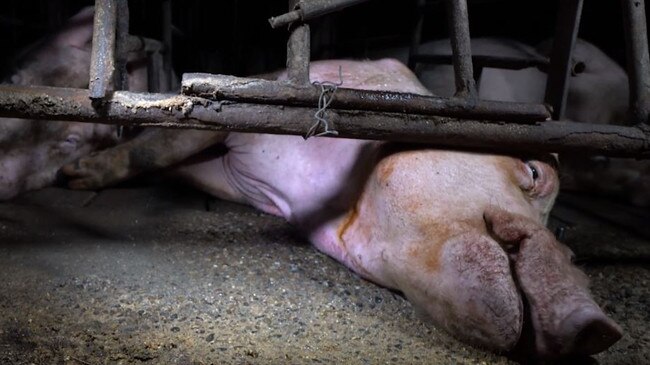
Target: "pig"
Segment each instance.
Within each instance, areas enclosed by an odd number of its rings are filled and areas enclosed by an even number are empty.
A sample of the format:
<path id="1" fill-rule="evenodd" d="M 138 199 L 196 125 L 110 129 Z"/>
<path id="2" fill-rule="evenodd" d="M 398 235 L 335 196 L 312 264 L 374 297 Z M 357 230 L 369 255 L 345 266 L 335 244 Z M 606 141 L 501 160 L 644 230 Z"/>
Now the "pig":
<path id="1" fill-rule="evenodd" d="M 573 55 L 571 75 L 569 83 L 566 112 L 566 118 L 571 121 L 604 124 L 625 124 L 628 102 L 628 79 L 624 70 L 596 46 L 582 39 L 577 39 Z M 562 187 L 566 190 L 589 192 L 618 198 L 639 207 L 650 207 L 650 162 L 619 158 L 573 154 L 560 156 L 561 164 Z M 547 74 L 536 68 L 528 68 L 520 70 L 485 68 L 478 82 L 479 98 L 486 100 L 540 103 L 544 101 Z M 477 55 L 523 57 L 549 57 L 552 44 L 550 40 L 544 41 L 535 48 L 513 40 L 492 38 L 476 38 L 471 40 L 472 52 Z M 415 70 L 424 85 L 436 95 L 451 97 L 455 92 L 452 66 L 419 64 Z M 449 40 L 443 39 L 422 44 L 419 52 L 430 54 L 452 54 Z M 378 55 L 395 55 L 406 62 L 408 55 L 406 47 L 380 51 Z"/>
<path id="2" fill-rule="evenodd" d="M 57 180 L 57 172 L 62 166 L 90 153 L 114 145 L 118 142 L 117 129 L 109 125 L 71 122 L 48 122 L 0 117 L 0 200 L 10 199 L 22 192 L 42 188 L 54 184 Z M 84 88 L 88 87 L 94 8 L 88 6 L 68 20 L 61 30 L 29 47 L 18 56 L 15 62 L 17 66 L 3 82 L 20 85 L 37 85 L 61 87 Z M 135 53 L 130 55 L 129 88 L 135 91 L 146 91 L 146 70 L 140 61 L 144 56 Z"/>
<path id="3" fill-rule="evenodd" d="M 221 140 L 228 152 L 214 156 L 206 154 L 186 160 L 172 169 L 170 174 L 219 198 L 251 205 L 264 212 L 282 217 L 295 226 L 321 251 L 331 256 L 361 276 L 382 286 L 400 291 L 431 318 L 434 324 L 463 340 L 496 351 L 508 351 L 527 341 L 522 334 L 525 325 L 534 328 L 534 345 L 528 350 L 542 358 L 592 354 L 605 350 L 622 336 L 621 328 L 604 314 L 589 294 L 586 276 L 572 264 L 570 250 L 555 239 L 545 225 L 560 184 L 552 155 L 520 156 L 438 149 L 424 145 L 319 137 L 306 140 L 299 136 L 231 133 L 207 133 L 200 140 Z M 373 61 L 330 60 L 310 63 L 311 80 L 315 82 L 342 82 L 343 87 L 362 89 L 431 94 L 402 63 L 392 59 Z M 112 178 L 105 171 L 115 162 L 119 176 L 130 176 L 138 171 L 130 149 L 143 147 L 121 145 L 65 166 L 62 171 L 71 178 L 70 185 L 76 188 L 96 188 Z M 164 142 L 148 147 L 158 149 L 150 156 L 160 161 L 183 160 L 191 147 L 185 147 L 179 156 Z"/>

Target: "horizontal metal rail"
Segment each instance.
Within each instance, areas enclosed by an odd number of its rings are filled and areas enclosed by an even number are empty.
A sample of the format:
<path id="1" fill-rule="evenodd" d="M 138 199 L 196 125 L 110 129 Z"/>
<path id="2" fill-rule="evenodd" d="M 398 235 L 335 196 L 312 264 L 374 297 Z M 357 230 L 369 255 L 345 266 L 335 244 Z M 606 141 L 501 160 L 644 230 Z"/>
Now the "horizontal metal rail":
<path id="1" fill-rule="evenodd" d="M 479 55 L 472 55 L 473 66 L 483 68 L 494 68 L 515 70 L 519 70 L 532 67 L 540 69 L 542 71 L 546 71 L 549 63 L 547 58 L 539 57 L 513 57 L 501 56 Z M 442 64 L 449 65 L 453 64 L 453 57 L 449 54 L 415 54 L 411 56 L 413 64 L 421 63 L 434 64 Z"/>
<path id="2" fill-rule="evenodd" d="M 122 91 L 114 92 L 98 109 L 94 108 L 85 89 L 14 86 L 0 86 L 0 117 L 8 117 L 62 120 L 74 120 L 84 122 L 176 128 L 187 128 L 237 132 L 304 135 L 313 124 L 314 108 L 216 101 L 201 98 L 178 95 L 135 93 Z M 569 122 L 545 122 L 529 124 L 474 120 L 461 120 L 449 117 L 399 113 L 328 109 L 324 116 L 338 130 L 338 137 L 409 142 L 421 142 L 444 146 L 554 152 L 578 151 L 616 156 L 640 156 L 650 158 L 650 131 L 642 127 L 629 127 Z"/>
<path id="3" fill-rule="evenodd" d="M 344 88 L 337 88 L 332 97 L 331 108 L 350 109 L 409 113 L 467 118 L 515 121 L 521 123 L 530 123 L 550 119 L 550 110 L 544 104 L 537 104 L 491 101 L 469 101 L 463 98 L 447 98 L 406 93 L 360 90 Z M 316 106 L 321 95 L 321 89 L 313 85 L 294 85 L 284 82 L 236 77 L 227 75 L 197 74 L 183 74 L 182 93 L 189 96 L 196 96 L 216 100 L 227 100 L 267 104 L 280 104 L 300 106 Z"/>
<path id="4" fill-rule="evenodd" d="M 289 12 L 269 19 L 272 28 L 278 28 L 297 21 L 305 22 L 316 17 L 340 10 L 347 7 L 368 1 L 369 0 L 311 0 L 307 1 L 301 0 L 295 2 L 295 6 L 291 7 Z"/>

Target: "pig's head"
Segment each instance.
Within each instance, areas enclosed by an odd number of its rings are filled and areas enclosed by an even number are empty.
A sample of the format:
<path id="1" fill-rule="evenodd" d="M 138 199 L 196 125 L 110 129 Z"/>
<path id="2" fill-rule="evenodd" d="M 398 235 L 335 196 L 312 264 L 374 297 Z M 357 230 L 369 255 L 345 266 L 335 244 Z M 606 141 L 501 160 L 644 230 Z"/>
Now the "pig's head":
<path id="1" fill-rule="evenodd" d="M 61 167 L 95 151 L 117 143 L 117 135 L 115 126 L 73 122 L 23 120 L 0 117 L 0 200 L 9 199 L 24 191 L 42 188 L 53 184 Z M 5 78 L 5 82 L 20 85 L 35 85 L 78 88 L 88 87 L 94 8 L 86 7 L 69 20 L 60 31 L 38 42 L 24 51 L 17 57 L 16 66 L 11 74 Z M 129 89 L 135 91 L 146 91 L 146 65 L 143 61 L 144 54 L 132 53 L 129 57 Z"/>
<path id="2" fill-rule="evenodd" d="M 566 117 L 572 120 L 583 122 L 609 124 L 621 124 L 625 120 L 628 104 L 628 78 L 623 68 L 594 45 L 581 39 L 576 39 L 572 60 L 573 64 L 569 84 Z M 548 40 L 538 46 L 539 52 L 549 57 L 552 47 L 552 41 Z"/>
<path id="3" fill-rule="evenodd" d="M 415 305 L 426 312 L 435 323 L 460 338 L 499 351 L 511 350 L 521 339 L 524 320 L 531 321 L 534 328 L 536 353 L 541 356 L 557 356 L 595 353 L 602 351 L 620 338 L 622 330 L 601 311 L 589 295 L 585 275 L 572 265 L 570 250 L 558 242 L 544 226 L 558 190 L 558 179 L 553 158 L 528 160 L 505 156 L 440 150 L 391 148 L 382 153 L 355 207 L 339 224 L 339 236 L 346 251 L 348 264 L 362 275 L 383 285 L 401 290 Z"/>
<path id="4" fill-rule="evenodd" d="M 52 185 L 56 180 L 58 170 L 64 165 L 90 153 L 95 150 L 115 143 L 116 139 L 115 129 L 111 126 L 96 124 L 9 119 L 2 118 L 0 146 L 0 200 L 10 199 L 22 192 L 41 188 Z"/>

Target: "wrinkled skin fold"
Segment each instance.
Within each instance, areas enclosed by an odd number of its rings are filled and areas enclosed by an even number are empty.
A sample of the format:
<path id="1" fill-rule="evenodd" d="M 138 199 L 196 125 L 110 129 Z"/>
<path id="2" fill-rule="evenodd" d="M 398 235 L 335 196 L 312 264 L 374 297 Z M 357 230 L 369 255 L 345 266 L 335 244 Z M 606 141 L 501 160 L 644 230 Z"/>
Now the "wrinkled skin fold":
<path id="1" fill-rule="evenodd" d="M 589 355 L 603 351 L 621 338 L 622 330 L 616 323 L 606 316 L 594 301 L 587 290 L 587 276 L 570 263 L 572 254 L 568 248 L 559 243 L 547 229 L 535 222 L 525 217 L 510 214 L 504 210 L 492 207 L 486 211 L 484 217 L 493 235 L 509 249 L 517 252 L 512 255 L 514 263 L 514 273 L 530 308 L 531 316 L 535 330 L 535 346 L 538 353 L 549 356 L 574 355 Z"/>

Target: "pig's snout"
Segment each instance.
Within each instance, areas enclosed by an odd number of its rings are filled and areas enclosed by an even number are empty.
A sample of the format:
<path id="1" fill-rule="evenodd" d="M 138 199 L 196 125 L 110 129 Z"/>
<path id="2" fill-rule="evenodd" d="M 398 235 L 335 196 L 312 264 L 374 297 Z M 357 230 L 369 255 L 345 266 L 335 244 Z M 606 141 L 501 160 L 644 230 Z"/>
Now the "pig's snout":
<path id="1" fill-rule="evenodd" d="M 514 273 L 519 286 L 527 301 L 534 330 L 536 352 L 543 357 L 557 357 L 571 355 L 588 355 L 600 352 L 608 348 L 622 337 L 622 329 L 603 312 L 591 297 L 587 287 L 587 277 L 570 262 L 570 250 L 555 240 L 553 234 L 540 224 L 528 218 L 512 214 L 497 208 L 489 208 L 485 214 L 485 220 L 493 236 L 504 245 L 515 248 L 510 256 L 514 262 Z"/>
<path id="2" fill-rule="evenodd" d="M 564 339 L 560 345 L 560 350 L 569 351 L 574 354 L 587 355 L 598 353 L 607 349 L 621 338 L 622 334 L 621 328 L 612 320 L 606 316 L 594 302 L 593 304 L 578 309 L 569 314 L 562 322 L 559 332 L 564 334 Z M 544 347 L 540 349 L 538 346 L 538 352 L 549 354 L 553 349 Z"/>

